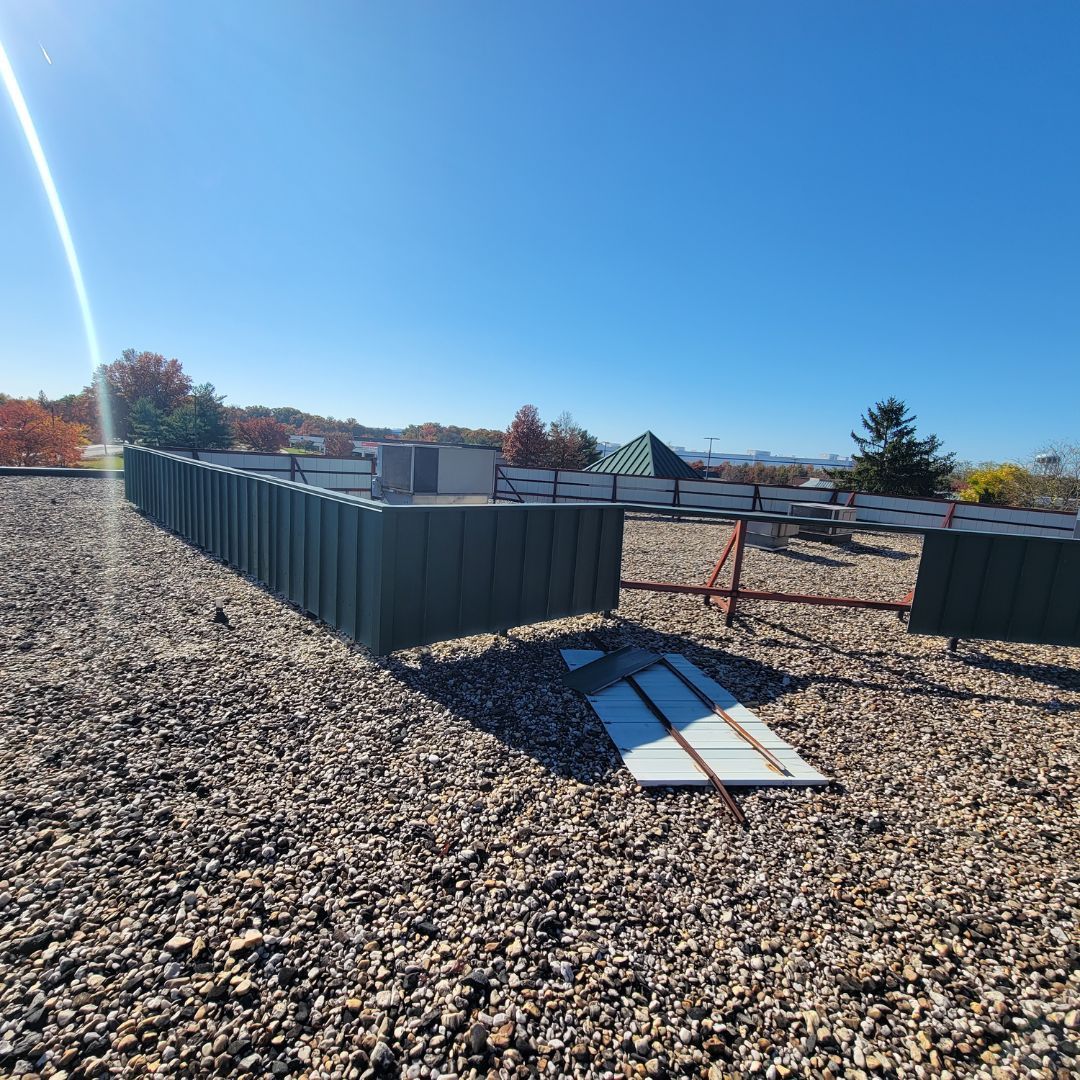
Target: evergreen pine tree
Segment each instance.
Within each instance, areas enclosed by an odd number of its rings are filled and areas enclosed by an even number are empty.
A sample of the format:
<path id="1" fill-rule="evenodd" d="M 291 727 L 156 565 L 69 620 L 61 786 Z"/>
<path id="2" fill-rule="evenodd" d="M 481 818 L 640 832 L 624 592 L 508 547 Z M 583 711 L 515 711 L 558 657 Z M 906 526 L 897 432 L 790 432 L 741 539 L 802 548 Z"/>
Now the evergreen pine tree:
<path id="1" fill-rule="evenodd" d="M 911 496 L 932 496 L 943 487 L 954 466 L 954 454 L 939 454 L 943 442 L 935 435 L 917 438 L 915 424 L 916 416 L 909 414 L 905 403 L 893 396 L 868 409 L 861 422 L 866 435 L 850 433 L 859 450 L 852 456 L 856 466 L 850 471 L 834 471 L 833 477 L 863 492 L 881 494 Z"/>
<path id="2" fill-rule="evenodd" d="M 135 442 L 145 445 L 155 446 L 161 444 L 164 419 L 164 414 L 149 398 L 144 397 L 137 400 L 131 408 L 129 419 L 130 431 Z"/>
<path id="3" fill-rule="evenodd" d="M 232 446 L 232 434 L 223 407 L 224 395 L 217 395 L 214 386 L 209 383 L 197 385 L 183 404 L 168 415 L 163 424 L 163 438 L 168 445 L 198 448 L 215 448 Z"/>

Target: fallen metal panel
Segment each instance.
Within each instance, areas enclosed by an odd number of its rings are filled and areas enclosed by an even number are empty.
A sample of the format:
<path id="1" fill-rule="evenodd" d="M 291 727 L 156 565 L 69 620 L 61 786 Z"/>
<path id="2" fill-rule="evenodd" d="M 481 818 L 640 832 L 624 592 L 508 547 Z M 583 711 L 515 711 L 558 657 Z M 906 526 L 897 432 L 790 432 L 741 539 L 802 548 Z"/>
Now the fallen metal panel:
<path id="1" fill-rule="evenodd" d="M 657 664 L 634 675 L 641 687 L 727 786 L 811 786 L 828 784 L 828 779 L 807 764 L 795 749 L 768 728 L 756 715 L 736 700 L 732 694 L 678 654 L 667 654 L 666 659 L 761 743 L 780 761 L 789 775 L 782 776 L 769 766 L 765 758 L 719 717 L 712 713 L 674 674 Z M 586 697 L 607 730 L 628 769 L 642 786 L 706 786 L 708 779 L 651 714 L 624 680 Z M 573 671 L 604 655 L 598 650 L 562 650 L 562 657 Z"/>
<path id="2" fill-rule="evenodd" d="M 563 677 L 564 685 L 586 695 L 594 694 L 627 676 L 632 675 L 658 662 L 659 657 L 656 653 L 630 646 L 627 646 L 599 656 L 594 660 L 582 666 L 567 672 Z"/>
<path id="3" fill-rule="evenodd" d="M 1041 537 L 937 531 L 926 535 L 908 626 L 909 632 L 953 637 L 1057 645 L 1080 645 L 1080 547 L 1076 541 Z"/>

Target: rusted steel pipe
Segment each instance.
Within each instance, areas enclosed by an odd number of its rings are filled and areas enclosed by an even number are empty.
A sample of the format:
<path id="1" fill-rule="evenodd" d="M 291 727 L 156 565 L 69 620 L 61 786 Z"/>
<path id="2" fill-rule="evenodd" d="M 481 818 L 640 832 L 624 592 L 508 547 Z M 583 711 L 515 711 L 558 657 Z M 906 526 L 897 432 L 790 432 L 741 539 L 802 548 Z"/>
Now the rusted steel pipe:
<path id="1" fill-rule="evenodd" d="M 729 587 L 711 587 L 704 585 L 625 580 L 620 581 L 621 587 L 626 589 L 699 595 L 711 598 L 730 598 L 736 595 L 741 599 L 810 604 L 814 605 L 848 607 L 892 611 L 906 611 L 912 606 L 907 598 L 896 601 L 879 601 L 848 597 L 837 597 L 797 594 L 742 588 L 736 590 Z"/>
<path id="2" fill-rule="evenodd" d="M 649 696 L 634 676 L 630 675 L 624 679 L 651 713 L 686 752 L 704 774 L 721 797 L 735 821 L 741 825 L 747 824 L 745 815 L 732 795 L 717 775 L 700 754 L 671 723 L 667 717 Z"/>
<path id="3" fill-rule="evenodd" d="M 761 754 L 770 768 L 782 775 L 791 775 L 779 760 L 754 736 L 694 683 L 664 656 L 661 656 L 658 662 L 674 675 L 712 712 L 727 723 L 740 737 Z"/>

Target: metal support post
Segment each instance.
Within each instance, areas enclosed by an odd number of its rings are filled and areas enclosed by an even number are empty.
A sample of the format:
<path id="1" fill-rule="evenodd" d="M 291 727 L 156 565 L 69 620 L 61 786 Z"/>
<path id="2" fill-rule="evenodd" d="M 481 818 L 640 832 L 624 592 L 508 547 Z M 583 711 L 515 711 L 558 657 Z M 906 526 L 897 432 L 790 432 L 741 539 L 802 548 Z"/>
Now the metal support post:
<path id="1" fill-rule="evenodd" d="M 725 625 L 730 627 L 734 620 L 739 592 L 743 559 L 745 544 L 746 522 L 741 520 L 736 523 L 735 535 L 734 560 L 731 587 L 731 594 L 724 608 L 724 617 Z"/>

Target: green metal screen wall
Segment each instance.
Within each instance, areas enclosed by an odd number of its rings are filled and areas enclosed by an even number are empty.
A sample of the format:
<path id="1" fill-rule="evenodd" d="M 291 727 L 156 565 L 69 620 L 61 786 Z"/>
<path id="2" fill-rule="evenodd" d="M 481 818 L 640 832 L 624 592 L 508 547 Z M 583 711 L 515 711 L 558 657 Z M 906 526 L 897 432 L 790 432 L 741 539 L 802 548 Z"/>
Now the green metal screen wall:
<path id="1" fill-rule="evenodd" d="M 1019 536 L 947 532 L 938 530 L 926 533 L 909 622 L 910 632 L 945 636 L 1060 645 L 1080 645 L 1080 544 L 1077 540 Z"/>
<path id="2" fill-rule="evenodd" d="M 611 609 L 618 607 L 624 509 L 610 504 L 546 505 L 388 506 L 131 446 L 124 450 L 125 496 L 151 518 L 234 566 L 380 654 L 455 637 L 500 631 L 534 622 Z"/>

